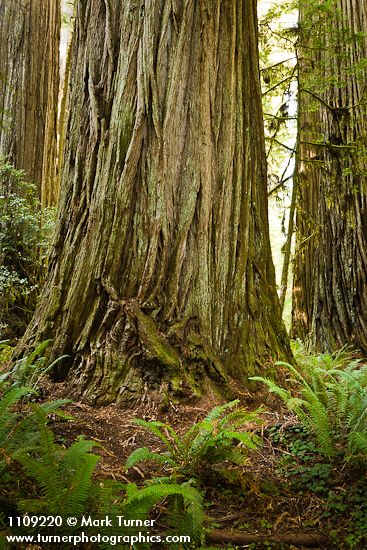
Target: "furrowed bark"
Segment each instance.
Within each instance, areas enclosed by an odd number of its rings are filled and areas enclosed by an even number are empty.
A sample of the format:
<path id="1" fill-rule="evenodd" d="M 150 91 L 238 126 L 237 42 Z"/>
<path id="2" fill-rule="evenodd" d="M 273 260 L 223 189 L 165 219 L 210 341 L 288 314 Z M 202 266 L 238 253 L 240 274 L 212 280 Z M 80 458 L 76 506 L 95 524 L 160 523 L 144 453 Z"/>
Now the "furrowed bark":
<path id="1" fill-rule="evenodd" d="M 224 391 L 232 378 L 243 382 L 248 375 L 261 370 L 266 362 L 289 354 L 278 301 L 268 233 L 266 171 L 257 50 L 256 2 L 252 0 L 148 1 L 84 0 L 78 1 L 71 56 L 70 113 L 67 124 L 58 229 L 47 282 L 40 304 L 19 350 L 51 336 L 53 354 L 69 353 L 72 359 L 59 376 L 68 378 L 76 393 L 90 401 L 128 403 L 156 393 L 188 397 L 198 396 L 208 380 Z"/>
<path id="2" fill-rule="evenodd" d="M 58 191 L 56 187 L 57 129 L 57 118 L 59 83 L 59 60 L 60 4 L 59 0 L 0 0 L 0 155 L 8 158 L 9 162 L 19 169 L 25 170 L 27 180 L 37 184 L 41 201 L 43 206 L 56 205 Z"/>
<path id="3" fill-rule="evenodd" d="M 365 33 L 367 26 L 367 1 L 337 0 L 326 14 L 314 13 L 313 27 L 318 29 L 317 34 L 305 24 L 309 8 L 307 3 L 301 4 L 299 129 L 300 141 L 298 171 L 299 192 L 296 231 L 297 238 L 294 277 L 293 335 L 310 341 L 311 345 L 322 351 L 330 351 L 350 343 L 365 352 L 367 348 L 367 278 L 366 233 L 367 221 L 366 198 L 367 141 L 366 120 L 367 79 L 364 65 L 367 54 L 367 42 Z"/>

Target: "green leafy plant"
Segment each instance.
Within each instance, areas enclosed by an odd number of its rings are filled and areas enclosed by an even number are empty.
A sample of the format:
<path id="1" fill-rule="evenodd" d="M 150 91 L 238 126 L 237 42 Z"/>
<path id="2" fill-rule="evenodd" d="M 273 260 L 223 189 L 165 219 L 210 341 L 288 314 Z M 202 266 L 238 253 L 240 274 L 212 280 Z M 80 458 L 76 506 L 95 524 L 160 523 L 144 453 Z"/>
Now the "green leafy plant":
<path id="1" fill-rule="evenodd" d="M 16 335 L 22 332 L 26 326 L 34 309 L 39 290 L 44 280 L 46 263 L 49 249 L 55 214 L 55 210 L 51 208 L 41 210 L 36 186 L 26 181 L 24 172 L 16 169 L 3 158 L 0 158 L 0 331 L 4 334 Z"/>
<path id="2" fill-rule="evenodd" d="M 365 476 L 359 475 L 359 479 L 351 479 L 347 490 L 342 486 L 338 486 L 329 491 L 327 500 L 324 505 L 323 518 L 331 518 L 342 526 L 343 532 L 344 543 L 342 547 L 352 550 L 358 550 L 366 547 L 367 543 L 367 488 Z M 340 533 L 336 532 L 336 536 L 340 541 Z M 346 518 L 348 522 L 343 525 Z"/>
<path id="3" fill-rule="evenodd" d="M 47 420 L 49 415 L 64 416 L 60 409 L 68 400 L 59 400 L 47 402 L 37 405 L 24 404 L 24 396 L 31 397 L 37 393 L 29 387 L 11 387 L 9 373 L 3 373 L 0 377 L 0 530 L 5 526 L 1 524 L 1 517 L 6 517 L 10 515 L 19 515 L 18 499 L 28 492 L 33 490 L 34 483 L 30 481 L 17 461 L 18 456 L 36 451 L 42 443 L 39 430 L 35 410 Z M 34 411 L 31 407 L 37 407 Z"/>
<path id="4" fill-rule="evenodd" d="M 47 420 L 47 413 L 40 407 L 32 403 L 31 407 L 36 420 L 39 434 L 39 447 L 27 452 L 23 449 L 17 452 L 15 456 L 17 461 L 22 465 L 27 476 L 36 480 L 41 490 L 41 497 L 34 499 L 26 499 L 19 501 L 19 505 L 22 510 L 39 514 L 54 515 L 59 515 L 61 510 L 64 516 L 80 516 L 85 510 L 86 501 L 90 498 L 94 487 L 92 475 L 100 457 L 89 452 L 98 444 L 80 438 L 67 449 L 55 443 L 52 431 L 46 426 Z"/>
<path id="5" fill-rule="evenodd" d="M 251 380 L 259 381 L 267 385 L 270 391 L 276 394 L 284 401 L 288 408 L 296 414 L 303 425 L 309 430 L 322 454 L 329 459 L 358 460 L 367 458 L 367 366 L 361 366 L 358 360 L 353 360 L 343 367 L 333 368 L 332 363 L 327 369 L 313 363 L 309 364 L 309 370 L 307 374 L 304 367 L 298 369 L 286 363 L 277 363 L 287 368 L 291 375 L 289 382 L 290 389 L 280 386 L 270 379 L 252 376 Z"/>
<path id="6" fill-rule="evenodd" d="M 49 363 L 45 354 L 46 351 L 51 341 L 49 340 L 45 340 L 38 345 L 30 354 L 19 359 L 15 363 L 11 371 L 11 377 L 13 382 L 13 386 L 26 386 L 36 390 L 43 376 L 50 372 L 60 361 L 69 356 L 67 355 L 60 356 L 53 361 Z"/>
<path id="7" fill-rule="evenodd" d="M 300 424 L 280 426 L 273 426 L 266 430 L 267 435 L 276 446 L 286 451 L 279 459 L 277 465 L 277 470 L 290 481 L 292 488 L 296 491 L 308 491 L 319 494 L 327 493 L 329 489 L 329 484 L 332 472 L 332 464 L 324 461 L 320 461 L 320 454 L 318 449 L 310 437 L 310 431 Z"/>
<path id="8" fill-rule="evenodd" d="M 140 528 L 129 523 L 129 520 L 144 520 L 148 518 L 155 507 L 159 506 L 159 518 L 157 525 L 160 534 L 188 535 L 192 541 L 186 548 L 191 548 L 194 541 L 198 542 L 202 540 L 203 532 L 204 513 L 203 506 L 203 498 L 201 493 L 189 483 L 175 484 L 165 480 L 159 480 L 155 479 L 149 481 L 141 488 L 132 483 L 124 484 L 109 480 L 100 484 L 99 493 L 99 500 L 100 504 L 99 513 L 102 518 L 106 515 L 110 517 L 123 516 L 125 521 L 123 533 L 127 535 L 134 535 Z M 132 547 L 141 550 L 152 546 L 148 543 L 141 542 L 132 544 Z M 114 528 L 104 527 L 100 532 L 108 534 L 116 532 Z M 181 548 L 184 546 L 171 543 L 170 548 Z M 150 534 L 153 530 L 149 528 Z"/>
<path id="9" fill-rule="evenodd" d="M 97 483 L 93 477 L 99 457 L 91 452 L 92 447 L 99 446 L 94 442 L 80 438 L 67 449 L 55 443 L 53 432 L 45 426 L 46 414 L 36 405 L 31 405 L 37 419 L 40 436 L 39 449 L 26 452 L 22 451 L 16 454 L 16 459 L 23 467 L 26 475 L 37 482 L 41 492 L 34 498 L 19 499 L 18 504 L 21 511 L 47 515 L 58 515 L 79 517 L 94 512 L 97 518 L 108 514 L 113 520 L 117 515 L 123 516 L 125 520 L 145 520 L 153 508 L 161 501 L 167 502 L 163 515 L 169 532 L 189 534 L 194 541 L 201 537 L 203 520 L 203 506 L 201 494 L 188 483 L 179 484 L 165 483 L 154 483 L 142 488 L 132 483 L 122 484 L 112 481 Z M 124 527 L 124 534 L 134 534 L 140 529 L 135 525 Z M 103 531 L 113 533 L 116 529 L 116 522 L 113 529 L 107 527 Z M 140 543 L 133 548 L 144 548 Z M 98 527 L 98 533 L 102 530 Z"/>
<path id="10" fill-rule="evenodd" d="M 22 407 L 20 403 L 24 396 L 35 394 L 33 389 L 26 387 L 14 387 L 8 388 L 6 379 L 3 374 L 3 380 L 0 380 L 0 391 L 3 391 L 3 395 L 0 401 L 0 471 L 7 468 L 18 452 L 23 452 L 38 448 L 40 441 L 40 434 L 38 426 L 37 414 L 42 414 L 47 422 L 47 417 L 52 413 L 60 416 L 63 418 L 71 418 L 60 410 L 62 406 L 70 401 L 63 399 L 46 402 L 36 406 L 33 404 Z"/>
<path id="11" fill-rule="evenodd" d="M 139 462 L 149 460 L 157 462 L 166 468 L 171 480 L 186 480 L 194 478 L 198 481 L 210 465 L 218 464 L 225 461 L 229 461 L 236 464 L 242 464 L 246 461 L 248 450 L 257 448 L 260 444 L 260 438 L 252 433 L 239 429 L 249 422 L 260 423 L 258 414 L 260 410 L 250 413 L 240 408 L 227 413 L 227 411 L 235 408 L 239 401 L 235 401 L 213 408 L 204 420 L 194 424 L 181 438 L 169 424 L 155 421 L 149 422 L 138 419 L 135 423 L 149 431 L 160 439 L 164 445 L 165 451 L 161 453 L 152 452 L 146 447 L 138 449 L 131 454 L 126 462 L 126 467 L 130 468 Z"/>
<path id="12" fill-rule="evenodd" d="M 30 354 L 16 361 L 12 370 L 0 373 L 0 471 L 5 468 L 18 449 L 26 450 L 38 446 L 40 433 L 38 426 L 35 410 L 27 402 L 37 396 L 37 387 L 40 380 L 62 357 L 48 365 L 43 354 L 49 342 L 45 341 L 41 344 Z M 65 420 L 70 420 L 72 417 L 64 412 L 61 407 L 70 401 L 66 399 L 47 401 L 37 406 L 37 410 L 47 418 L 51 413 Z"/>
<path id="13" fill-rule="evenodd" d="M 199 541 L 202 535 L 203 511 L 202 507 L 203 497 L 200 491 L 203 478 L 214 467 L 224 463 L 244 464 L 247 459 L 249 449 L 254 450 L 259 446 L 261 441 L 259 437 L 252 433 L 245 431 L 244 425 L 249 422 L 259 423 L 259 410 L 251 413 L 236 407 L 240 401 L 236 400 L 229 403 L 213 408 L 201 422 L 196 423 L 180 437 L 169 424 L 157 421 L 147 422 L 143 420 L 135 420 L 136 424 L 146 429 L 157 437 L 164 444 L 164 451 L 160 453 L 151 451 L 146 447 L 135 450 L 126 461 L 126 468 L 130 468 L 139 462 L 153 460 L 162 466 L 164 476 L 155 477 L 147 482 L 148 488 L 155 493 L 157 487 L 164 491 L 164 487 L 179 486 L 189 492 L 186 496 L 179 494 L 174 494 L 168 499 L 167 512 L 167 521 L 173 533 L 191 534 L 193 540 Z"/>
<path id="14" fill-rule="evenodd" d="M 353 351 L 351 346 L 345 345 L 332 353 L 315 354 L 303 341 L 298 339 L 290 341 L 292 352 L 298 365 L 298 369 L 306 378 L 311 371 L 315 368 L 320 367 L 326 370 L 339 368 L 344 369 L 353 359 Z"/>
<path id="15" fill-rule="evenodd" d="M 151 511 L 159 502 L 163 501 L 162 517 L 168 532 L 187 534 L 195 541 L 201 538 L 204 514 L 202 494 L 188 483 L 176 484 L 161 480 L 140 488 L 133 484 L 121 484 L 114 481 L 97 482 L 93 477 L 99 457 L 91 452 L 92 448 L 98 446 L 95 442 L 86 440 L 81 437 L 68 448 L 56 443 L 54 434 L 47 425 L 49 413 L 60 414 L 60 407 L 68 401 L 60 400 L 40 404 L 30 403 L 22 404 L 22 397 L 36 393 L 31 388 L 11 386 L 8 377 L 4 376 L 0 382 L 0 390 L 3 394 L 0 400 L 0 467 L 2 480 L 6 483 L 0 496 L 0 516 L 3 507 L 15 509 L 17 514 L 29 512 L 40 515 L 53 516 L 59 515 L 80 517 L 94 512 L 98 518 L 106 514 L 123 516 L 127 519 L 146 519 Z M 25 485 L 32 496 L 20 494 L 18 489 Z M 132 526 L 125 533 L 135 533 L 138 529 Z M 133 548 L 141 548 L 146 547 L 139 544 Z M 61 532 L 65 532 L 65 524 Z"/>

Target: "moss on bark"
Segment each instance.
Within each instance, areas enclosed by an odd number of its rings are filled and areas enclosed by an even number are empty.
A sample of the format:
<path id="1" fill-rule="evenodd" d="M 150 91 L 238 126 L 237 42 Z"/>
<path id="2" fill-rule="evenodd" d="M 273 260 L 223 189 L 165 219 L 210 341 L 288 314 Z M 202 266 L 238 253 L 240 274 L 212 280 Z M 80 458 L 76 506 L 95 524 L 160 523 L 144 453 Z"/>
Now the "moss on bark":
<path id="1" fill-rule="evenodd" d="M 293 303 L 293 335 L 308 340 L 311 345 L 321 351 L 332 351 L 348 343 L 367 352 L 367 269 L 366 242 L 367 138 L 367 83 L 366 72 L 363 68 L 367 54 L 367 42 L 365 31 L 367 23 L 367 4 L 365 0 L 356 3 L 352 0 L 335 0 L 323 9 L 317 4 L 301 3 L 299 126 L 299 142 L 297 166 L 298 195 L 296 229 L 296 256 L 294 264 Z"/>
<path id="2" fill-rule="evenodd" d="M 271 359 L 290 355 L 277 297 L 268 231 L 265 156 L 256 36 L 256 0 L 212 0 L 173 2 L 154 0 L 148 9 L 137 9 L 135 1 L 79 1 L 72 48 L 70 111 L 67 127 L 58 229 L 48 280 L 37 312 L 20 348 L 54 333 L 53 353 L 70 353 L 73 361 L 65 371 L 75 391 L 89 400 L 129 402 L 154 394 L 194 397 L 211 386 L 228 394 L 232 379 L 243 381 Z M 56 287 L 60 297 L 56 308 L 49 303 Z"/>

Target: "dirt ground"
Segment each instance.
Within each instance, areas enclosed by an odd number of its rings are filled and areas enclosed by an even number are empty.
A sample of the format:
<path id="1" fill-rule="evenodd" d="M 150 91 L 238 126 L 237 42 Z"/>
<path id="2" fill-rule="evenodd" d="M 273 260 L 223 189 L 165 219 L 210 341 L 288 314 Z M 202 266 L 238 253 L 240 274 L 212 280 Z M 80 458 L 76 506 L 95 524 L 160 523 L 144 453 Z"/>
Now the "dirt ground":
<path id="1" fill-rule="evenodd" d="M 212 539 L 216 544 L 210 548 L 224 548 L 228 542 L 231 548 L 307 548 L 297 543 L 297 536 L 326 535 L 325 541 L 313 546 L 324 549 L 341 547 L 336 543 L 327 540 L 328 532 L 336 528 L 332 518 L 324 519 L 322 512 L 325 498 L 306 491 L 295 492 L 286 476 L 277 469 L 278 460 L 288 451 L 274 445 L 267 435 L 270 426 L 288 427 L 295 424 L 296 420 L 290 416 L 277 404 L 277 411 L 272 401 L 270 412 L 262 412 L 263 425 L 248 425 L 247 429 L 257 431 L 263 438 L 264 444 L 260 449 L 249 454 L 248 463 L 239 470 L 237 465 L 233 483 L 227 479 L 225 484 L 208 472 L 206 493 L 208 525 L 215 530 Z M 124 464 L 131 452 L 140 447 L 147 447 L 153 451 L 162 450 L 162 443 L 149 432 L 134 424 L 134 419 L 157 420 L 170 423 L 179 434 L 183 433 L 194 423 L 204 418 L 207 412 L 219 402 L 211 395 L 196 404 L 180 404 L 179 408 L 173 404 L 165 412 L 153 407 L 140 406 L 132 410 L 120 409 L 113 405 L 97 408 L 78 402 L 71 402 L 64 409 L 73 416 L 74 420 L 61 422 L 56 419 L 50 426 L 56 434 L 59 443 L 70 445 L 81 433 L 88 439 L 96 442 L 95 452 L 101 456 L 97 469 L 97 476 L 101 478 L 111 478 L 125 482 L 141 483 L 145 479 L 160 474 L 155 463 L 142 463 L 127 471 Z M 61 383 L 57 384 L 43 379 L 42 390 L 43 399 L 54 399 L 66 396 L 66 387 Z M 271 543 L 240 544 L 236 534 L 254 536 L 265 535 Z M 256 400 L 245 399 L 244 405 L 253 410 L 262 404 L 262 396 L 258 394 Z M 281 543 L 283 536 L 294 536 L 296 545 Z M 216 540 L 215 532 L 224 540 Z M 269 401 L 265 409 L 269 411 Z"/>

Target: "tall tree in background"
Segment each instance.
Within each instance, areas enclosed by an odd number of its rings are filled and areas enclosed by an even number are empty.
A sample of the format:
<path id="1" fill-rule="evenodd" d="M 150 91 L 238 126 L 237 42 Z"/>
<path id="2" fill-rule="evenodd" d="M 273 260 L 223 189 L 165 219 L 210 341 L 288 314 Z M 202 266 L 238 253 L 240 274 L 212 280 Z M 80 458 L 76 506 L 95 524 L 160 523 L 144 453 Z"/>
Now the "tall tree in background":
<path id="1" fill-rule="evenodd" d="M 129 1 L 78 0 L 72 49 L 70 113 L 67 125 L 57 239 L 50 262 L 50 273 L 37 311 L 23 341 L 22 347 L 52 336 L 54 354 L 70 353 L 69 378 L 75 390 L 93 402 L 127 402 L 155 392 L 189 396 L 199 393 L 205 379 L 225 386 L 228 377 L 243 381 L 248 374 L 260 369 L 271 358 L 287 355 L 288 351 L 277 295 L 268 234 L 266 171 L 258 65 L 256 0 L 231 0 Z"/>
<path id="2" fill-rule="evenodd" d="M 299 192 L 297 220 L 297 237 L 294 279 L 293 334 L 302 338 L 308 337 L 315 347 L 322 350 L 331 350 L 350 342 L 367 352 L 367 120 L 366 116 L 367 86 L 366 64 L 367 60 L 367 0 L 341 0 L 306 2 L 302 0 L 300 8 L 300 65 L 298 179 Z"/>
<path id="3" fill-rule="evenodd" d="M 27 179 L 37 184 L 39 188 L 39 195 L 43 206 L 56 205 L 58 193 L 55 183 L 57 140 L 56 132 L 59 85 L 59 52 L 61 12 L 59 0 L 0 0 L 0 156 L 4 156 L 18 169 L 25 170 Z"/>

